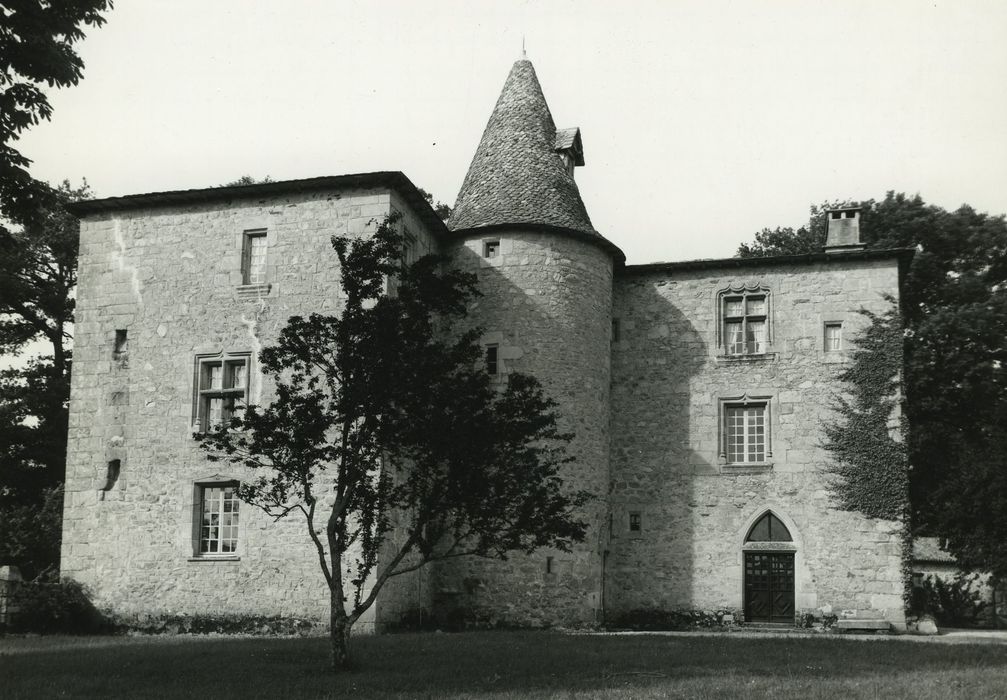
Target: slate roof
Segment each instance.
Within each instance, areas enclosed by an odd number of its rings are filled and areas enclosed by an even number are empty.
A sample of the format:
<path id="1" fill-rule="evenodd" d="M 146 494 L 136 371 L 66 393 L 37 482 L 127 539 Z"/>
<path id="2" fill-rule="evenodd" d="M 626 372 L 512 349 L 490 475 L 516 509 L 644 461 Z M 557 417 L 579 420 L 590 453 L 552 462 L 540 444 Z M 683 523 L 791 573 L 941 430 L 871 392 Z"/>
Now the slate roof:
<path id="1" fill-rule="evenodd" d="M 567 171 L 556 149 L 557 130 L 532 64 L 525 58 L 514 63 L 486 127 L 459 194 L 448 227 L 455 231 L 503 225 L 538 225 L 565 230 L 596 239 L 609 250 L 619 251 L 594 229 L 573 178 Z M 573 140 L 576 130 L 564 130 L 563 138 Z M 621 252 L 612 252 L 620 258 Z"/>
<path id="2" fill-rule="evenodd" d="M 555 150 L 559 152 L 566 151 L 572 151 L 577 166 L 581 166 L 585 165 L 582 141 L 579 127 L 571 127 L 573 128 L 557 129 L 555 141 Z"/>

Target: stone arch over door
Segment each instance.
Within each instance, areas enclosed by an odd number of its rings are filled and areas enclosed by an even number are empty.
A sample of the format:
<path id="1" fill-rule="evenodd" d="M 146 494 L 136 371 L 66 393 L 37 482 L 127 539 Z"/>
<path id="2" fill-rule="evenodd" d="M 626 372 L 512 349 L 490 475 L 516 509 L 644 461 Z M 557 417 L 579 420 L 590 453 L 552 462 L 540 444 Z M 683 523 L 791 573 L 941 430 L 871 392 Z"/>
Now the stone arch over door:
<path id="1" fill-rule="evenodd" d="M 782 507 L 763 505 L 751 513 L 738 533 L 741 575 L 740 588 L 740 601 L 746 622 L 761 622 L 793 624 L 798 610 L 807 606 L 808 592 L 803 542 L 797 526 Z"/>

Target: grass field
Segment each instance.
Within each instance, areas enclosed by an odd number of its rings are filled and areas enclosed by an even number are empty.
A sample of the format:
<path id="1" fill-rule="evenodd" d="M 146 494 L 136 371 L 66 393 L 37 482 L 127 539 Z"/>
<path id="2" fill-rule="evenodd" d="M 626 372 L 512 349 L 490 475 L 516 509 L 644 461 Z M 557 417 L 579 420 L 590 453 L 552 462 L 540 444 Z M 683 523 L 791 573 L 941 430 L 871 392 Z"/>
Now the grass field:
<path id="1" fill-rule="evenodd" d="M 571 635 L 543 632 L 492 632 L 455 634 L 409 634 L 354 638 L 354 654 L 361 669 L 340 676 L 329 673 L 325 638 L 91 637 L 0 638 L 0 698 L 376 698 L 662 698 L 666 697 L 711 698 L 764 697 L 781 698 L 1007 698 L 1007 645 L 918 643 L 901 639 L 795 638 L 770 635 L 746 637 L 740 635 L 618 636 Z"/>

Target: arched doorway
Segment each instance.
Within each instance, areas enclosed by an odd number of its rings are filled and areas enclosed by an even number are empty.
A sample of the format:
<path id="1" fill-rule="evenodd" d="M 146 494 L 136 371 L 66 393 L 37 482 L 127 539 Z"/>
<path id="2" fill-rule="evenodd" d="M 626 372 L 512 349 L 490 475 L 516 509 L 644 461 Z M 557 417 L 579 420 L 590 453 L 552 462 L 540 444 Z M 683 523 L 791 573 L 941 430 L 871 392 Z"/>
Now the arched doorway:
<path id="1" fill-rule="evenodd" d="M 771 511 L 767 511 L 750 529 L 744 544 L 744 615 L 747 622 L 793 623 L 795 608 L 795 548 L 790 531 Z"/>

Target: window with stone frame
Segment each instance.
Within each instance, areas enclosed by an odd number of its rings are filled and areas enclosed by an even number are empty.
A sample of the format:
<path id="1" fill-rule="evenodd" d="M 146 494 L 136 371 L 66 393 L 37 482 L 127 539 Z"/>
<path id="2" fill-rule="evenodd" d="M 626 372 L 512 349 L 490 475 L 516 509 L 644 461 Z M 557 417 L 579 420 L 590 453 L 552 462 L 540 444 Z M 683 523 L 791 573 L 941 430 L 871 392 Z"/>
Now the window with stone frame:
<path id="1" fill-rule="evenodd" d="M 239 501 L 237 493 L 239 484 L 235 481 L 196 484 L 198 503 L 196 511 L 197 519 L 196 525 L 198 545 L 195 554 L 200 557 L 227 556 L 236 556 L 238 552 L 239 534 Z"/>
<path id="2" fill-rule="evenodd" d="M 242 285 L 260 285 L 266 283 L 267 234 L 265 229 L 244 231 L 243 239 L 242 260 Z"/>
<path id="3" fill-rule="evenodd" d="M 824 325 L 824 351 L 828 353 L 839 352 L 843 350 L 843 340 L 842 336 L 843 324 L 838 322 L 826 322 Z"/>
<path id="4" fill-rule="evenodd" d="M 726 356 L 762 355 L 769 352 L 770 334 L 769 291 L 760 287 L 751 289 L 725 290 L 719 294 L 720 336 L 720 346 Z"/>
<path id="5" fill-rule="evenodd" d="M 247 400 L 250 364 L 250 353 L 220 353 L 213 355 L 205 355 L 197 356 L 195 366 L 193 424 L 198 431 L 204 432 L 227 424 L 232 417 L 239 416 L 244 410 Z"/>
<path id="6" fill-rule="evenodd" d="M 772 457 L 771 422 L 771 401 L 767 398 L 750 399 L 746 396 L 739 399 L 721 400 L 720 458 L 722 463 L 727 465 L 768 464 Z"/>

